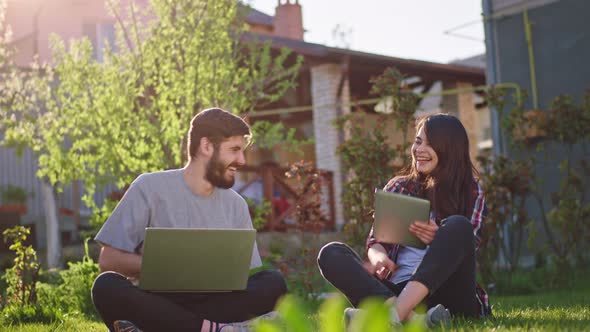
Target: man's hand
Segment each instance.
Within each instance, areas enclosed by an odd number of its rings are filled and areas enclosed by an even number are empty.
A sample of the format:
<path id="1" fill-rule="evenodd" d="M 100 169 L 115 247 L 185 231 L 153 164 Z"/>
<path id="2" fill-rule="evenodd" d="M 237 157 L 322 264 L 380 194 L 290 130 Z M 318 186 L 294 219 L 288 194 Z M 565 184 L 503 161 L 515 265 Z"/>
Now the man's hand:
<path id="1" fill-rule="evenodd" d="M 381 245 L 377 244 L 372 246 L 369 250 L 368 254 L 369 262 L 365 264 L 365 268 L 370 274 L 375 275 L 378 279 L 382 280 L 387 279 L 399 268 L 387 255 L 384 248 Z"/>
<path id="2" fill-rule="evenodd" d="M 428 245 L 432 242 L 439 227 L 434 221 L 425 222 L 421 221 L 414 221 L 409 228 L 410 232 L 420 239 L 424 243 Z"/>

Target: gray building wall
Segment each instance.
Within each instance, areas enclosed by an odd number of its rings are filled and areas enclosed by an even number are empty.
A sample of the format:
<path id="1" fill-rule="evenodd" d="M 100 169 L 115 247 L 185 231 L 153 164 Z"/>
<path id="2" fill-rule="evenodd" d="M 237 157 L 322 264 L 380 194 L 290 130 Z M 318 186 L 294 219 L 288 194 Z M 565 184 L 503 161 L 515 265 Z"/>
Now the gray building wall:
<path id="1" fill-rule="evenodd" d="M 590 1 L 584 0 L 562 0 L 528 10 L 529 19 L 532 23 L 532 35 L 534 55 L 534 60 L 536 64 L 536 79 L 540 108 L 546 109 L 553 98 L 560 94 L 570 94 L 576 97 L 578 102 L 583 94 L 590 86 Z M 528 51 L 526 42 L 522 11 L 515 14 L 493 19 L 496 36 L 496 54 L 492 54 L 496 60 L 498 78 L 499 82 L 514 82 L 531 92 L 531 86 Z M 532 96 L 524 103 L 527 108 L 532 108 Z"/>
<path id="2" fill-rule="evenodd" d="M 22 156 L 18 156 L 14 149 L 0 147 L 0 186 L 9 185 L 19 186 L 29 193 L 27 201 L 27 214 L 21 217 L 21 224 L 26 225 L 34 225 L 35 229 L 36 242 L 38 248 L 45 248 L 46 243 L 45 228 L 45 217 L 43 205 L 41 189 L 41 180 L 36 176 L 38 168 L 38 160 L 31 149 L 25 149 Z M 87 223 L 91 212 L 89 208 L 81 201 L 81 196 L 85 193 L 81 187 L 79 196 L 75 198 L 72 184 L 63 187 L 63 191 L 56 194 L 56 200 L 57 208 L 63 208 L 74 209 L 76 198 L 80 203 L 81 224 Z M 61 231 L 66 232 L 71 232 L 70 236 L 75 236 L 76 228 L 75 222 L 73 217 L 69 216 L 58 215 Z M 116 186 L 109 185 L 101 190 L 96 192 L 94 196 L 95 203 L 99 206 L 103 205 L 104 200 L 111 191 L 116 190 Z"/>
<path id="3" fill-rule="evenodd" d="M 26 224 L 34 223 L 36 219 L 43 215 L 42 201 L 40 196 L 41 192 L 41 184 L 39 179 L 35 176 L 38 165 L 37 160 L 30 149 L 26 149 L 22 156 L 17 156 L 14 150 L 0 147 L 0 186 L 11 185 L 19 186 L 29 193 L 31 193 L 28 198 L 27 203 L 28 211 L 26 215 L 22 217 L 22 222 Z"/>
<path id="4" fill-rule="evenodd" d="M 491 2 L 493 10 L 486 35 L 488 52 L 488 77 L 495 77 L 495 83 L 516 83 L 529 92 L 529 96 L 524 102 L 525 109 L 533 109 L 529 56 L 525 34 L 523 10 L 527 8 L 529 20 L 532 24 L 532 36 L 539 109 L 548 110 L 551 102 L 559 94 L 573 95 L 575 102 L 580 103 L 584 94 L 590 87 L 590 1 L 585 0 L 517 1 L 483 0 L 484 8 Z M 566 157 L 564 146 L 543 139 L 538 142 L 544 148 L 540 153 L 534 145 L 525 154 L 505 148 L 507 155 L 517 159 L 533 154 L 539 160 L 535 167 L 538 176 L 542 183 L 541 187 L 546 208 L 551 206 L 550 194 L 558 190 L 561 177 L 558 167 L 559 161 Z M 531 200 L 527 205 L 528 214 L 536 220 L 540 220 L 540 212 L 539 205 Z M 581 147 L 577 146 L 574 150 L 574 159 L 582 158 L 584 153 Z M 540 237 L 537 244 L 545 245 Z M 513 107 L 509 104 L 506 109 Z"/>

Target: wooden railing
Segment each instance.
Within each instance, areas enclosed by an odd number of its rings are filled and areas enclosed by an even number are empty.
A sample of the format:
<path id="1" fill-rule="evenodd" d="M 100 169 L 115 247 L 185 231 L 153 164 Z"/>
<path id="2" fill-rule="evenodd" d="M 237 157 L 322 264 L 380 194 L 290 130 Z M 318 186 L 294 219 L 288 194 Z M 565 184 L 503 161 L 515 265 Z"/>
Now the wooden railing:
<path id="1" fill-rule="evenodd" d="M 296 202 L 300 198 L 296 187 L 289 184 L 285 173 L 289 170 L 274 163 L 266 163 L 261 165 L 255 166 L 248 165 L 241 167 L 239 171 L 243 173 L 252 173 L 248 177 L 248 181 L 235 190 L 241 194 L 254 183 L 260 180 L 262 184 L 262 198 L 266 201 L 271 203 L 270 213 L 266 217 L 267 221 L 263 229 L 271 231 L 284 231 L 290 228 L 297 228 L 297 224 L 284 223 L 288 217 L 295 219 Z M 323 176 L 322 183 L 323 190 L 321 195 L 327 195 L 327 197 L 322 197 L 322 200 L 326 199 L 328 211 L 325 211 L 327 220 L 321 229 L 333 230 L 335 223 L 335 202 L 333 180 L 333 173 L 330 171 L 323 171 L 319 173 Z M 290 207 L 277 216 L 273 203 L 275 198 L 274 192 L 280 188 L 281 193 L 288 199 L 290 199 Z"/>

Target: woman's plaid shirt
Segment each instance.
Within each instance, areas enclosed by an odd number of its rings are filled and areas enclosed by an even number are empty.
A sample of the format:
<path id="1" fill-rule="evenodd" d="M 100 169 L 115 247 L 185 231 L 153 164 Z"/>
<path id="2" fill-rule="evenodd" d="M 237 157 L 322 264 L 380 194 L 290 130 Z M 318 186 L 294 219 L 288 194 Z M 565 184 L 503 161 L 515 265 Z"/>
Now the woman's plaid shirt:
<path id="1" fill-rule="evenodd" d="M 472 214 L 471 221 L 475 238 L 476 250 L 477 251 L 481 242 L 482 229 L 486 214 L 485 195 L 481 186 L 478 181 L 474 180 L 474 186 L 473 195 L 475 199 L 474 209 Z M 420 184 L 416 182 L 398 178 L 394 178 L 384 187 L 384 191 L 397 193 L 417 197 L 420 190 Z M 481 312 L 482 316 L 486 316 L 491 315 L 491 309 L 487 294 L 481 286 L 477 283 L 475 293 L 481 308 Z M 395 262 L 399 251 L 400 245 L 396 244 L 392 244 L 380 243 L 386 250 L 390 258 Z M 374 244 L 379 242 L 375 240 L 372 227 L 366 242 L 367 250 Z M 440 218 L 433 218 L 437 213 L 431 212 L 431 219 L 435 219 L 438 225 L 442 224 Z"/>

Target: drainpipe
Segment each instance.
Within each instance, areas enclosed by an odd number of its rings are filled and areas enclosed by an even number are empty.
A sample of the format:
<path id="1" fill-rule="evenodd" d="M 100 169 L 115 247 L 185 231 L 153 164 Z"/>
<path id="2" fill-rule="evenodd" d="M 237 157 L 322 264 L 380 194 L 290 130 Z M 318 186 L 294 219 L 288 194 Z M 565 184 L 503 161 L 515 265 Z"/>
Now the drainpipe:
<path id="1" fill-rule="evenodd" d="M 495 86 L 498 82 L 498 69 L 496 66 L 498 60 L 496 46 L 496 35 L 495 35 L 492 0 L 483 0 L 482 7 L 483 7 L 486 53 L 486 81 L 489 86 Z M 501 121 L 499 113 L 495 108 L 490 107 L 491 115 L 491 125 L 493 141 L 493 147 L 495 156 L 506 155 L 505 143 L 500 126 Z M 506 236 L 509 232 L 508 222 L 504 224 L 502 231 L 504 235 L 505 248 L 511 248 L 510 236 Z M 507 265 L 510 253 L 505 253 L 499 252 L 497 258 L 500 265 Z M 516 102 L 522 102 L 520 100 Z"/>
<path id="2" fill-rule="evenodd" d="M 337 90 L 336 99 L 337 103 L 336 108 L 336 115 L 338 120 L 344 116 L 344 107 L 347 107 L 350 102 L 350 95 L 347 99 L 347 103 L 344 103 L 344 88 L 346 83 L 350 84 L 348 79 L 349 75 L 350 61 L 350 56 L 346 56 L 341 60 L 340 67 L 341 75 Z M 340 146 L 344 143 L 345 137 L 345 128 L 338 128 L 338 146 Z M 340 172 L 339 181 L 340 195 L 342 195 L 343 190 L 343 186 L 347 179 L 347 175 L 343 172 Z M 333 210 L 337 208 L 334 204 L 332 214 L 334 216 L 333 220 L 335 229 L 338 231 L 342 230 L 344 224 L 339 224 L 336 219 L 337 213 Z M 342 163 L 339 156 L 338 158 L 339 162 L 338 168 L 342 171 Z M 334 183 L 334 179 L 333 177 L 332 186 L 335 192 Z M 333 193 L 329 193 L 331 202 Z M 350 88 L 346 92 L 350 94 Z M 345 212 L 342 209 L 342 214 Z M 340 204 L 341 208 L 342 208 L 342 204 Z"/>
<path id="3" fill-rule="evenodd" d="M 344 112 L 343 108 L 348 106 L 343 101 L 343 91 L 345 83 L 347 83 L 349 75 L 350 61 L 350 56 L 345 56 L 341 61 L 341 77 L 338 86 L 336 99 L 338 104 L 336 107 L 336 114 L 338 119 L 344 116 Z M 343 145 L 345 138 L 344 129 L 339 130 L 338 137 L 338 145 Z M 350 100 L 348 100 L 348 104 L 350 104 Z"/>
<path id="4" fill-rule="evenodd" d="M 492 86 L 498 84 L 498 79 L 496 63 L 496 56 L 497 56 L 495 44 L 496 39 L 492 15 L 493 15 L 492 4 L 492 0 L 482 0 L 482 4 L 484 20 L 485 41 L 486 49 L 486 81 L 487 85 Z M 490 107 L 492 136 L 493 140 L 493 150 L 495 155 L 504 155 L 505 153 L 503 137 L 501 132 L 499 114 L 495 108 Z"/>
<path id="5" fill-rule="evenodd" d="M 528 10 L 525 9 L 523 13 L 523 20 L 529 59 L 529 66 L 530 74 L 531 86 L 533 101 L 533 106 L 535 110 L 539 110 L 538 103 L 538 98 L 536 80 L 536 72 L 535 65 L 533 44 L 531 27 L 533 23 L 530 22 L 528 16 Z"/>

